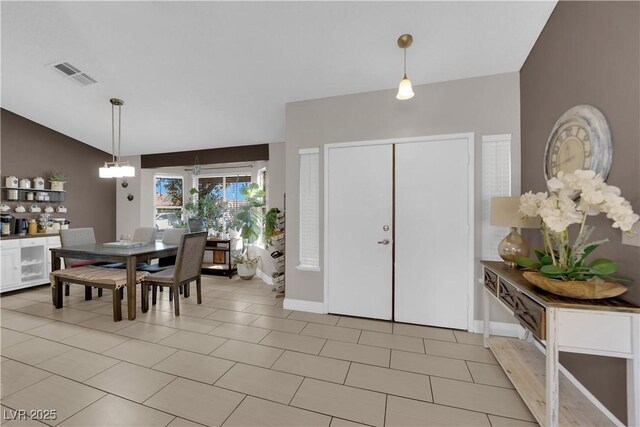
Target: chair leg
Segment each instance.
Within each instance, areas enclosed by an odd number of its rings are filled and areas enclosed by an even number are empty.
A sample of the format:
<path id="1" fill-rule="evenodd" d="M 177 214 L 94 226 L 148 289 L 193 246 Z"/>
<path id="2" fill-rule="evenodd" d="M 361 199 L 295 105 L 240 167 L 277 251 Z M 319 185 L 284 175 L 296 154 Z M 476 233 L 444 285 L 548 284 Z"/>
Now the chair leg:
<path id="1" fill-rule="evenodd" d="M 143 313 L 147 312 L 149 308 L 149 287 L 150 285 L 142 281 L 141 286 L 141 308 Z"/>
<path id="2" fill-rule="evenodd" d="M 179 297 L 177 292 L 177 288 L 175 289 L 174 308 L 175 316 L 179 316 L 180 314 L 179 301 Z M 173 290 L 173 288 L 170 288 L 170 290 Z"/>
<path id="3" fill-rule="evenodd" d="M 64 292 L 65 296 L 69 296 L 70 294 L 70 287 L 68 283 L 67 282 L 64 286 Z"/>
<path id="4" fill-rule="evenodd" d="M 85 286 L 85 301 L 93 300 L 92 299 L 92 287 L 90 286 Z"/>
<path id="5" fill-rule="evenodd" d="M 184 286 L 184 296 L 185 298 L 189 298 L 190 296 L 190 283 L 188 283 L 182 286 Z"/>
<path id="6" fill-rule="evenodd" d="M 98 297 L 102 297 L 103 295 L 103 288 L 98 288 Z"/>
<path id="7" fill-rule="evenodd" d="M 197 304 L 202 304 L 201 284 L 201 277 L 198 277 L 196 280 L 196 284 L 197 300 Z"/>
<path id="8" fill-rule="evenodd" d="M 163 292 L 163 288 L 161 286 L 159 290 L 161 292 Z"/>
<path id="9" fill-rule="evenodd" d="M 156 305 L 157 300 L 157 296 L 158 286 L 154 285 L 152 285 L 152 305 Z M 160 287 L 160 291 L 162 291 L 162 287 Z"/>
<path id="10" fill-rule="evenodd" d="M 174 294 L 173 290 L 174 289 L 170 287 L 169 290 L 169 300 L 170 302 L 173 301 Z"/>
<path id="11" fill-rule="evenodd" d="M 120 288 L 114 288 L 112 294 L 112 300 L 113 312 L 114 322 L 117 322 L 122 320 L 122 314 L 121 305 L 120 300 L 121 302 L 120 296 L 122 293 L 122 289 Z"/>
<path id="12" fill-rule="evenodd" d="M 180 286 L 179 289 L 179 294 L 182 295 L 183 293 L 183 286 Z"/>

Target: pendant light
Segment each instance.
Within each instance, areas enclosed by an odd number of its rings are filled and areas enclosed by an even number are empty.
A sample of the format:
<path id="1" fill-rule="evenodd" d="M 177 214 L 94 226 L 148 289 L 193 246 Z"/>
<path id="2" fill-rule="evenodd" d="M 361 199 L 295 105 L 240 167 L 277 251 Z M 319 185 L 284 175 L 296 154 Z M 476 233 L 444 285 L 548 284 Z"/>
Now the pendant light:
<path id="1" fill-rule="evenodd" d="M 404 75 L 399 85 L 398 94 L 397 92 L 396 98 L 399 100 L 407 100 L 413 98 L 414 94 L 412 88 L 411 81 L 407 78 L 406 69 L 406 49 L 411 46 L 413 39 L 410 34 L 404 34 L 398 38 L 397 43 L 399 47 L 403 49 L 404 53 Z"/>
<path id="2" fill-rule="evenodd" d="M 124 103 L 121 99 L 113 98 L 109 100 L 112 105 L 112 162 L 105 162 L 104 166 L 99 168 L 99 178 L 114 178 L 135 177 L 135 168 L 129 165 L 129 161 L 120 161 L 121 133 L 121 108 Z M 115 110 L 118 109 L 118 141 L 117 150 L 116 152 L 115 139 Z"/>

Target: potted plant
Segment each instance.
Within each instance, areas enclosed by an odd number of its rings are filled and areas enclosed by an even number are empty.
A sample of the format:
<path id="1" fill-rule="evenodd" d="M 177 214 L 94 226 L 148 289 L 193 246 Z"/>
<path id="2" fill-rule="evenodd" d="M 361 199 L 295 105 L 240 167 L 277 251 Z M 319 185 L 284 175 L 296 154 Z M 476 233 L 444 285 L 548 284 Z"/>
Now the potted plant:
<path id="1" fill-rule="evenodd" d="M 272 239 L 275 235 L 282 234 L 282 232 L 279 228 L 279 224 L 278 215 L 281 211 L 277 208 L 272 208 L 265 214 L 264 223 L 264 228 L 263 232 L 264 240 L 265 244 L 271 246 L 273 243 Z"/>
<path id="2" fill-rule="evenodd" d="M 222 212 L 221 197 L 212 191 L 208 192 L 204 197 L 199 197 L 199 192 L 195 187 L 190 190 L 191 197 L 188 202 L 184 205 L 183 210 L 188 222 L 190 232 L 201 231 L 205 231 L 209 226 L 213 227 L 217 218 Z"/>
<path id="3" fill-rule="evenodd" d="M 631 281 L 631 278 L 615 274 L 618 268 L 617 264 L 612 260 L 601 258 L 588 262 L 587 258 L 598 246 L 608 240 L 588 241 L 595 228 L 586 224 L 587 217 L 603 213 L 614 221 L 612 226 L 628 233 L 640 217 L 634 213 L 629 202 L 622 197 L 619 188 L 605 184 L 603 178 L 590 170 L 579 170 L 569 174 L 560 173 L 548 182 L 549 192 L 534 194 L 530 191 L 520 197 L 520 212 L 525 218 L 538 216 L 542 218 L 541 232 L 543 236 L 544 250 L 536 250 L 537 261 L 521 257 L 516 259 L 517 264 L 533 271 L 524 273 L 524 277 L 533 284 L 553 293 L 570 297 L 587 299 L 613 297 L 625 292 L 628 288 L 608 280 Z M 579 224 L 579 232 L 571 244 L 568 227 L 572 224 Z M 577 203 L 571 198 L 576 192 L 580 198 Z"/>
<path id="4" fill-rule="evenodd" d="M 64 191 L 64 185 L 66 182 L 66 177 L 62 172 L 54 171 L 50 173 L 49 177 L 49 181 L 51 185 L 51 190 L 56 191 Z"/>
<path id="5" fill-rule="evenodd" d="M 238 224 L 242 224 L 240 230 L 242 238 L 250 244 L 258 240 L 262 232 L 262 225 L 263 219 L 262 208 L 264 205 L 264 191 L 256 182 L 242 187 L 241 192 L 247 203 L 241 206 L 236 216 Z"/>
<path id="6" fill-rule="evenodd" d="M 244 280 L 248 280 L 254 277 L 256 273 L 257 269 L 257 265 L 261 258 L 260 256 L 255 257 L 251 258 L 247 250 L 241 254 L 237 254 L 232 256 L 237 268 L 238 276 Z"/>

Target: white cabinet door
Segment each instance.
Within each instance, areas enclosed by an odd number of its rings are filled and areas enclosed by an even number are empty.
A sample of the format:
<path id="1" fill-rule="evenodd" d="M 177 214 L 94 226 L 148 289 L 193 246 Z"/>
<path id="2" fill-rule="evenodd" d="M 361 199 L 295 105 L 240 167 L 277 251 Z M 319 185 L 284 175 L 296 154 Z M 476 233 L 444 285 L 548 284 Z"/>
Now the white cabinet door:
<path id="1" fill-rule="evenodd" d="M 393 215 L 392 186 L 393 181 L 392 172 L 393 164 L 392 145 L 377 145 L 340 148 L 331 148 L 328 153 L 328 222 L 328 264 L 328 312 L 380 319 L 392 319 L 392 227 Z"/>
<path id="2" fill-rule="evenodd" d="M 17 284 L 21 281 L 20 251 L 18 247 L 12 248 L 0 247 L 0 258 L 1 276 L 0 291 L 6 291 L 5 287 Z"/>

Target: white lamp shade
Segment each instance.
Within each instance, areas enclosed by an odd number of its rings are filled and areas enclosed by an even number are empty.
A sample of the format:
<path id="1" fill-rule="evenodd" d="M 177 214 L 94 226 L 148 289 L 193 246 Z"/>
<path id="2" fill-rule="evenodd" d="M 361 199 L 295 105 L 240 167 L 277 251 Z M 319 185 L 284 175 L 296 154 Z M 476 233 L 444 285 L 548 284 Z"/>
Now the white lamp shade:
<path id="1" fill-rule="evenodd" d="M 114 178 L 131 177 L 135 177 L 135 168 L 132 166 L 107 166 L 99 168 L 99 178 Z"/>
<path id="2" fill-rule="evenodd" d="M 107 167 L 109 166 L 99 167 L 99 177 L 102 178 L 111 178 L 113 177 L 112 170 L 114 168 Z"/>
<path id="3" fill-rule="evenodd" d="M 540 228 L 540 218 L 536 217 L 527 219 L 527 221 L 522 222 L 522 216 L 519 211 L 520 199 L 517 195 L 513 197 L 493 197 L 491 200 L 490 225 L 513 227 L 520 228 Z"/>
<path id="4" fill-rule="evenodd" d="M 414 93 L 412 89 L 411 81 L 405 76 L 401 81 L 399 85 L 398 94 L 397 92 L 396 98 L 399 100 L 406 100 L 411 99 L 414 95 Z"/>

